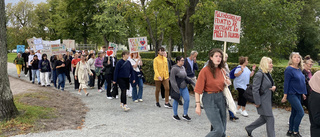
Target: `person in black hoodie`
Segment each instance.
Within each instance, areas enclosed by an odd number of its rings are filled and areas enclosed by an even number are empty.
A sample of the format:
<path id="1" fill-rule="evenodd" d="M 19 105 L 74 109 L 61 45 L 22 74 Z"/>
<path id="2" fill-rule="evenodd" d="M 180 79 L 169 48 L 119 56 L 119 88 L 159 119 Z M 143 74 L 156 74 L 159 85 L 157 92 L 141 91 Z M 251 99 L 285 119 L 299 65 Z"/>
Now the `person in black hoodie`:
<path id="1" fill-rule="evenodd" d="M 28 49 L 27 48 L 23 54 L 22 52 L 22 56 L 24 60 L 24 64 L 23 67 L 25 76 L 27 77 L 28 69 L 27 67 L 28 63 L 28 57 L 30 54 Z"/>
<path id="2" fill-rule="evenodd" d="M 38 67 L 39 65 L 39 60 L 37 56 L 38 55 L 34 55 L 33 57 L 33 61 L 32 59 L 30 63 L 31 64 L 32 74 L 32 84 L 36 83 L 35 82 L 35 76 L 37 76 L 37 80 L 39 85 L 40 85 L 40 72 Z"/>
<path id="3" fill-rule="evenodd" d="M 310 129 L 311 133 L 311 137 L 319 137 L 320 135 L 320 109 L 319 105 L 320 95 L 320 87 L 319 83 L 320 79 L 320 71 L 317 71 L 310 80 L 309 83 L 310 86 L 312 90 L 309 96 L 308 105 L 309 105 L 308 109 L 309 113 L 309 119 L 311 124 Z"/>
<path id="4" fill-rule="evenodd" d="M 46 86 L 50 86 L 50 80 L 49 75 L 51 71 L 51 68 L 49 60 L 47 59 L 47 55 L 45 54 L 42 55 L 42 60 L 40 60 L 38 68 L 39 68 L 40 72 L 41 85 L 44 87 Z"/>
<path id="5" fill-rule="evenodd" d="M 105 78 L 107 82 L 107 91 L 106 96 L 107 94 L 107 99 L 110 99 L 117 98 L 118 94 L 118 87 L 117 83 L 113 84 L 113 87 L 112 96 L 110 90 L 111 90 L 113 77 L 114 75 L 114 71 L 116 66 L 117 60 L 117 58 L 113 56 L 106 56 L 105 58 L 104 56 L 103 64 L 103 68 L 104 66 L 103 72 L 105 72 Z"/>
<path id="6" fill-rule="evenodd" d="M 64 91 L 65 83 L 65 77 L 66 67 L 64 59 L 62 55 L 63 54 L 59 54 L 58 56 L 58 60 L 56 61 L 55 66 L 59 82 L 58 80 L 58 87 L 56 88 L 60 89 L 61 86 L 61 91 Z"/>
<path id="7" fill-rule="evenodd" d="M 71 66 L 72 56 L 68 55 L 71 53 L 67 52 L 66 56 L 65 54 L 64 56 L 66 68 L 66 70 L 65 74 L 68 80 L 70 85 L 72 84 L 71 81 L 70 73 L 71 69 Z"/>

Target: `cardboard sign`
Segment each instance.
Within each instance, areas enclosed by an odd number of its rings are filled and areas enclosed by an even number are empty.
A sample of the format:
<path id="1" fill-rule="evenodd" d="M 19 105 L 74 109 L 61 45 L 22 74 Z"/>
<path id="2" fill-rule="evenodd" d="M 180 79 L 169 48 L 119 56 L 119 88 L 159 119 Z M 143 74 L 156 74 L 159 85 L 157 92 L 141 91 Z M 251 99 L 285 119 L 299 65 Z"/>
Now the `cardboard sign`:
<path id="1" fill-rule="evenodd" d="M 215 13 L 214 19 L 213 36 L 213 40 L 223 41 L 236 43 L 240 43 L 240 36 L 241 20 L 241 16 L 239 16 L 223 12 L 219 11 L 216 10 Z"/>
<path id="2" fill-rule="evenodd" d="M 63 44 L 65 44 L 67 49 L 70 49 L 70 52 L 72 48 L 75 48 L 75 40 L 63 40 Z"/>
<path id="3" fill-rule="evenodd" d="M 65 54 L 66 54 L 66 46 L 63 44 L 52 44 L 51 47 L 52 55 Z"/>
<path id="4" fill-rule="evenodd" d="M 109 43 L 109 47 L 113 47 L 113 53 L 117 53 L 118 48 L 118 44 L 117 44 L 110 42 Z"/>
<path id="5" fill-rule="evenodd" d="M 17 45 L 17 53 L 24 53 L 25 51 L 25 45 Z"/>
<path id="6" fill-rule="evenodd" d="M 136 38 L 129 38 L 128 40 L 130 53 L 136 52 L 147 51 L 148 51 L 147 48 L 147 37 L 138 37 Z"/>

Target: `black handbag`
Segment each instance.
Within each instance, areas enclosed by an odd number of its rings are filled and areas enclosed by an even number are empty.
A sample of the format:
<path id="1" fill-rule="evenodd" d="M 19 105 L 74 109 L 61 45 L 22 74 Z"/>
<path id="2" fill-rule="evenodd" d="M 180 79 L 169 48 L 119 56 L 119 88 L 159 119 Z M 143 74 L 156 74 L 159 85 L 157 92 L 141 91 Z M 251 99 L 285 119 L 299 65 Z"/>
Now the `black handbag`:
<path id="1" fill-rule="evenodd" d="M 247 84 L 247 88 L 244 93 L 243 95 L 245 99 L 246 98 L 247 101 L 253 103 L 254 103 L 253 94 L 252 88 L 253 84 Z M 259 94 L 262 95 L 264 94 L 262 90 L 261 91 L 261 87 L 263 82 L 264 76 L 264 74 L 263 74 L 260 87 L 259 90 Z"/>
<path id="2" fill-rule="evenodd" d="M 177 92 L 172 89 L 171 92 L 171 98 L 175 99 L 173 100 L 179 101 L 180 99 L 180 93 Z M 176 80 L 178 88 L 180 89 L 180 84 L 181 86 L 182 81 L 177 81 L 177 77 L 176 76 Z"/>

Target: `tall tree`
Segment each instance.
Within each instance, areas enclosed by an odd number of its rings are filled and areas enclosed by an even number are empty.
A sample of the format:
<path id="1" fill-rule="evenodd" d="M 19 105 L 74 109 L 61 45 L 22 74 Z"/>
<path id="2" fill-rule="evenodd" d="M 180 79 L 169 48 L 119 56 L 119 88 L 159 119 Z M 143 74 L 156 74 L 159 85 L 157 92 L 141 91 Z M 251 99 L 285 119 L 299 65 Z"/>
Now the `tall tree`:
<path id="1" fill-rule="evenodd" d="M 12 92 L 10 88 L 10 85 L 7 70 L 7 59 L 6 34 L 6 21 L 5 4 L 4 0 L 0 0 L 0 50 L 0 77 L 0 120 L 7 120 L 13 117 L 18 114 L 18 111 L 14 103 L 13 98 Z"/>

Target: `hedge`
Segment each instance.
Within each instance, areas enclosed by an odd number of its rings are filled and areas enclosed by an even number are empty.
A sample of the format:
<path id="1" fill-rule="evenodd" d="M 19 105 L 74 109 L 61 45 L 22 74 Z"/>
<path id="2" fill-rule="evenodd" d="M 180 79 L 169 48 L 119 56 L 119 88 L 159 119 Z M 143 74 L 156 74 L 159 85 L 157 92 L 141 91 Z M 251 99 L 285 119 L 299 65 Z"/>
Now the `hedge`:
<path id="1" fill-rule="evenodd" d="M 273 103 L 277 105 L 278 106 L 289 106 L 289 103 L 281 103 L 281 100 L 283 96 L 284 90 L 283 92 L 284 75 L 284 71 L 286 67 L 274 66 L 273 65 L 273 69 L 272 76 L 276 85 L 277 89 L 273 94 Z M 153 81 L 154 76 L 153 65 L 153 59 L 142 59 L 144 64 L 142 68 L 146 79 L 146 82 L 150 84 L 154 85 L 154 79 Z M 233 95 L 234 99 L 237 99 L 238 94 L 237 91 L 234 90 L 233 86 L 231 86 L 231 91 Z M 235 63 L 228 63 L 230 69 L 236 68 L 235 67 L 239 64 Z M 205 62 L 203 61 L 197 61 L 199 68 L 201 68 L 203 67 Z M 320 69 L 316 68 L 312 68 L 312 72 L 313 74 Z M 199 70 L 195 72 L 197 77 L 200 70 Z M 251 70 L 252 64 L 249 64 L 248 66 Z M 250 81 L 252 84 L 252 78 L 253 78 L 252 76 Z M 257 68 L 256 71 L 258 70 Z"/>

